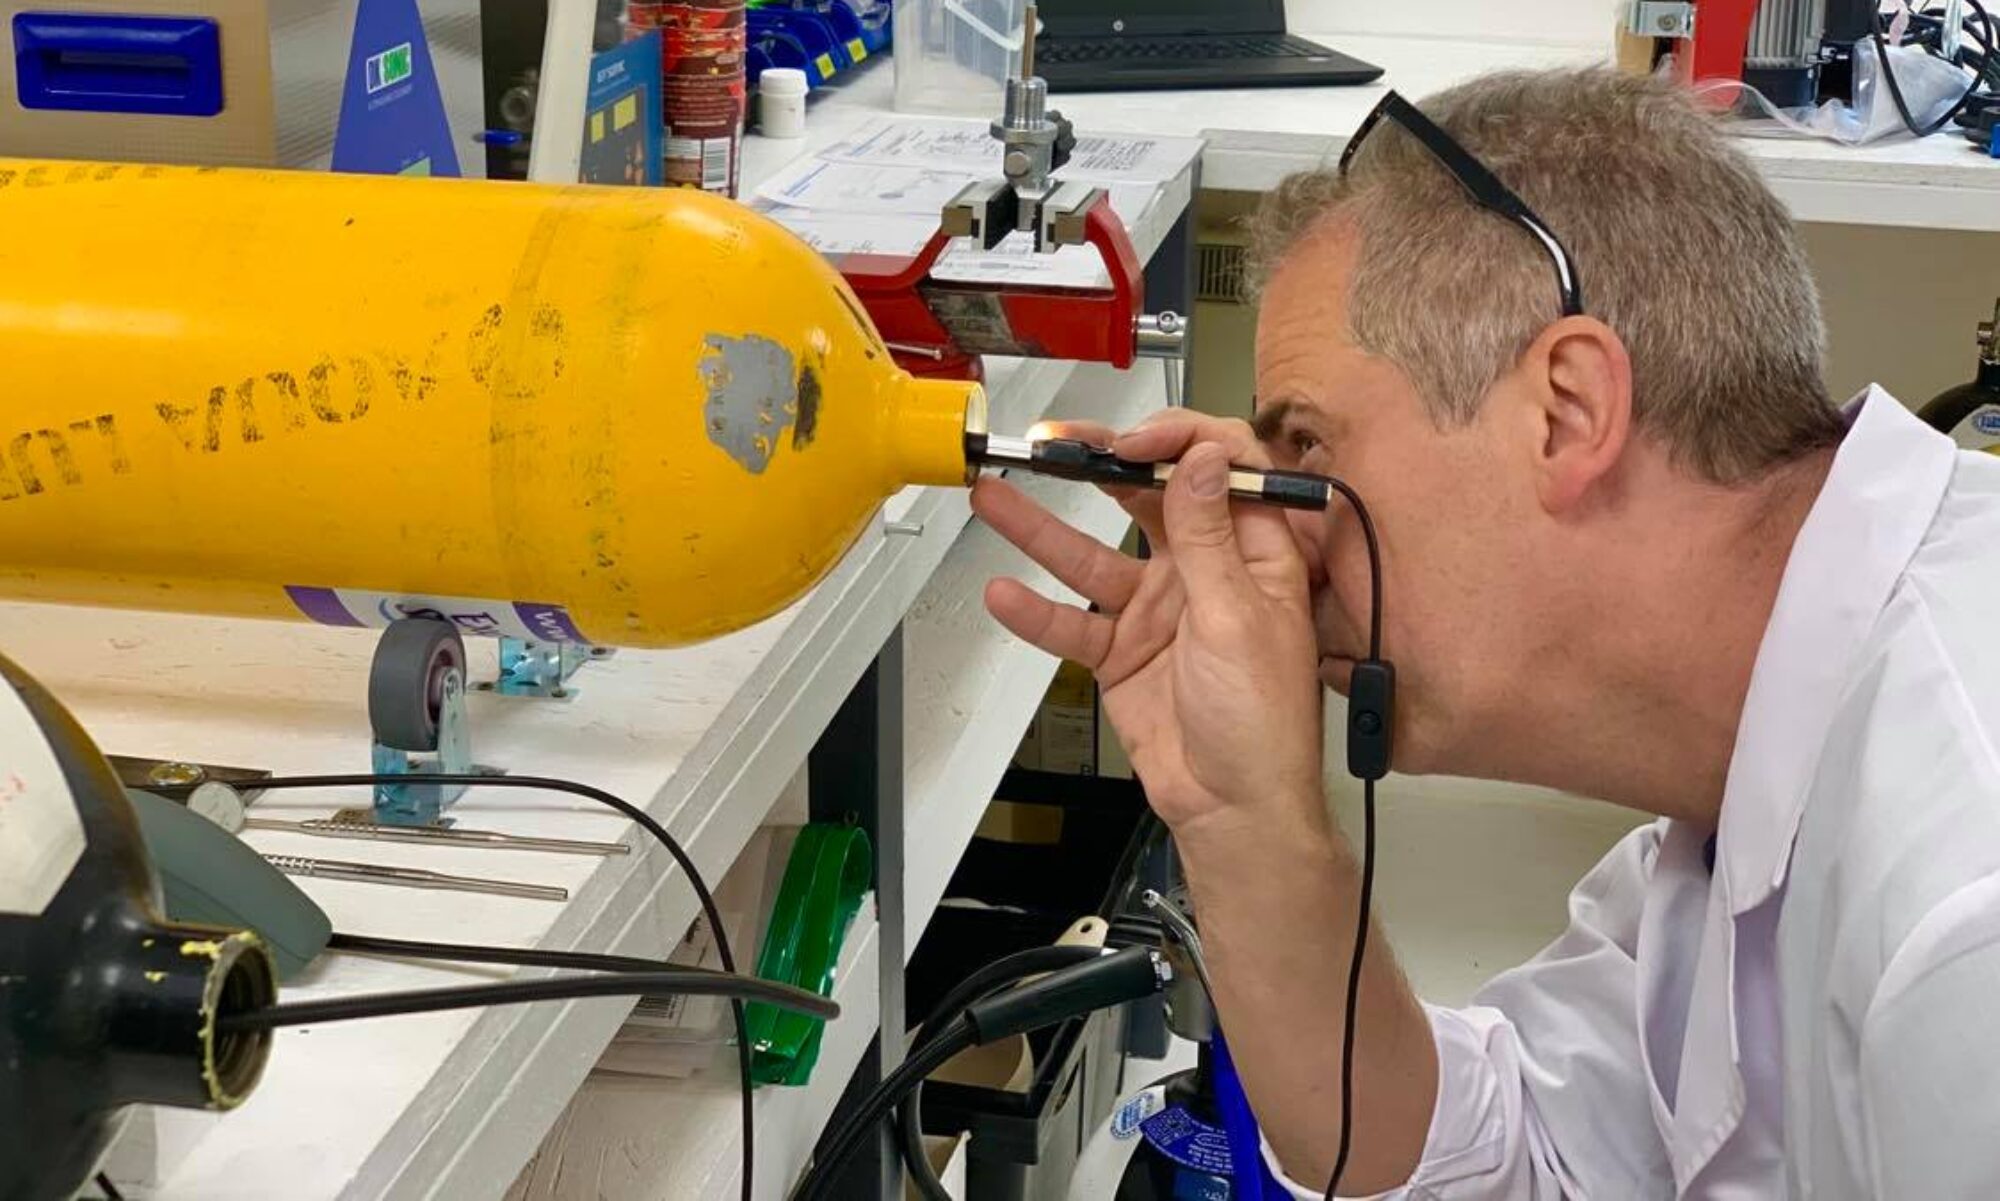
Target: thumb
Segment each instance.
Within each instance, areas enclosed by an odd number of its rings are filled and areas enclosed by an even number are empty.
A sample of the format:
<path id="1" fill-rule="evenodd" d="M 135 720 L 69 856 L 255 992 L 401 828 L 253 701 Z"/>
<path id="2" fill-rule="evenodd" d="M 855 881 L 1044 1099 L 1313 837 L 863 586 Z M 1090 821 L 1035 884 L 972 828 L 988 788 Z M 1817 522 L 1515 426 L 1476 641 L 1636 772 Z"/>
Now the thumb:
<path id="1" fill-rule="evenodd" d="M 1166 537 L 1192 608 L 1201 609 L 1220 604 L 1232 604 L 1249 583 L 1245 561 L 1236 536 L 1229 494 L 1229 457 L 1224 447 L 1213 443 L 1199 443 L 1183 454 L 1165 491 L 1164 516 Z"/>

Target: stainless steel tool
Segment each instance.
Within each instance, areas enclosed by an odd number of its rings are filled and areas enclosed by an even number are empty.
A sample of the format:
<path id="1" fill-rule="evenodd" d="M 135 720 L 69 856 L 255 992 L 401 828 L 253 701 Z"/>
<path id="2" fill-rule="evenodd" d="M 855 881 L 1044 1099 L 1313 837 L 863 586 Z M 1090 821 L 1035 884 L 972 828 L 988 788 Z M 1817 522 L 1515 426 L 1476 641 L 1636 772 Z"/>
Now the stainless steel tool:
<path id="1" fill-rule="evenodd" d="M 453 827 L 400 827 L 334 819 L 283 820 L 251 817 L 244 821 L 243 828 L 298 833 L 322 837 L 428 845 L 456 846 L 608 856 L 630 854 L 630 847 L 623 843 L 515 835 L 501 832 Z"/>
<path id="2" fill-rule="evenodd" d="M 280 871 L 293 876 L 334 879 L 426 889 L 455 891 L 565 902 L 569 894 L 566 888 L 483 878 L 457 876 L 425 870 L 284 855 L 268 855 L 264 857 Z"/>

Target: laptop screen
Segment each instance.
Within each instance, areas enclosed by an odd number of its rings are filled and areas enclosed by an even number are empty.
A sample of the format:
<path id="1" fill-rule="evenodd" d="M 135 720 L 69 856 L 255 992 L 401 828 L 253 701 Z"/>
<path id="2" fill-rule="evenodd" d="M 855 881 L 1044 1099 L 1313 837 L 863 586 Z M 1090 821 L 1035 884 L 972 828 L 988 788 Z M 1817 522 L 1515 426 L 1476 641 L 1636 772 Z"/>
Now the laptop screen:
<path id="1" fill-rule="evenodd" d="M 1178 35 L 1213 33 L 1281 33 L 1285 31 L 1284 0 L 1039 0 L 1039 13 L 1046 33 L 1061 36 Z"/>

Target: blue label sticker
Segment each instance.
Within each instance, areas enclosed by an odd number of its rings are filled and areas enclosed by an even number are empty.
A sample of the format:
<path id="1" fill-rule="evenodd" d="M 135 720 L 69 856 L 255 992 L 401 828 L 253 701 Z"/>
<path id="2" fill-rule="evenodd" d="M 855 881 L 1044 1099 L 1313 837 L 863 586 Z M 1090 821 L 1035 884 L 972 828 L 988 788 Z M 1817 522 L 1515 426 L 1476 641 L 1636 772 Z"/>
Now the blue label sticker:
<path id="1" fill-rule="evenodd" d="M 586 184 L 658 186 L 663 182 L 663 119 L 661 107 L 662 41 L 659 30 L 650 30 L 641 37 L 593 57 L 581 160 L 581 180 Z"/>
<path id="2" fill-rule="evenodd" d="M 458 177 L 461 171 L 416 0 L 360 0 L 357 9 L 332 160 L 332 170 L 351 173 L 424 175 Z"/>
<path id="3" fill-rule="evenodd" d="M 2000 435 L 2000 409 L 1989 408 L 1981 411 L 1974 415 L 1973 423 L 1976 429 L 1982 433 L 1992 435 Z"/>
<path id="4" fill-rule="evenodd" d="M 1115 1139 L 1124 1140 L 1135 1136 L 1139 1131 L 1145 1119 L 1152 1115 L 1161 1105 L 1157 1090 L 1149 1089 L 1128 1099 L 1113 1114 L 1110 1125 L 1110 1132 Z"/>
<path id="5" fill-rule="evenodd" d="M 1233 1170 L 1233 1161 L 1226 1132 L 1197 1118 L 1181 1107 L 1175 1105 L 1145 1120 L 1140 1127 L 1146 1140 L 1168 1158 L 1188 1168 L 1229 1178 Z"/>
<path id="6" fill-rule="evenodd" d="M 1178 1170 L 1173 1185 L 1172 1201 L 1233 1201 L 1233 1190 L 1230 1182 L 1212 1175 L 1184 1170 Z"/>

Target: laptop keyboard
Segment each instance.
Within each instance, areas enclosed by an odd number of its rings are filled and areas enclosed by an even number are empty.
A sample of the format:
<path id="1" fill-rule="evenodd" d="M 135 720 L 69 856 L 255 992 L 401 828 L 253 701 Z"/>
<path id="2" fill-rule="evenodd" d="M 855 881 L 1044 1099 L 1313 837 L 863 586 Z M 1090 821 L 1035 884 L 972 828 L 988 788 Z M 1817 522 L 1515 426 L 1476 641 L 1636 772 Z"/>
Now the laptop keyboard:
<path id="1" fill-rule="evenodd" d="M 1111 61 L 1157 61 L 1162 63 L 1267 58 L 1306 58 L 1324 55 L 1327 51 L 1313 43 L 1292 37 L 1212 37 L 1210 38 L 1043 39 L 1035 48 L 1038 61 L 1054 63 L 1089 63 Z"/>

